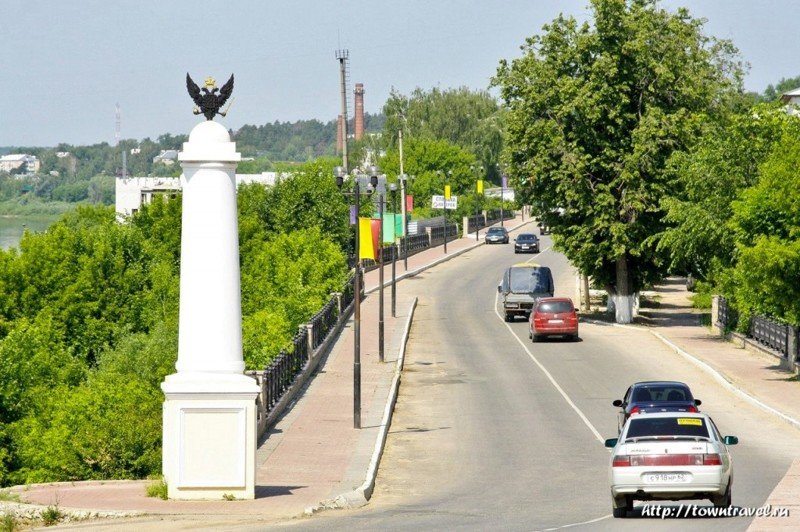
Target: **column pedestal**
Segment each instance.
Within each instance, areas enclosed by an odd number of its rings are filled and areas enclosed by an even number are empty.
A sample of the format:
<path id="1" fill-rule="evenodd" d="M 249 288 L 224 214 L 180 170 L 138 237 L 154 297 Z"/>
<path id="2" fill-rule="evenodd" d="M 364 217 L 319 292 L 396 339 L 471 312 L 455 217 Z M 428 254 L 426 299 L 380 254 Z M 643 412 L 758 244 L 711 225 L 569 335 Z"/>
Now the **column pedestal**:
<path id="1" fill-rule="evenodd" d="M 245 367 L 242 354 L 241 305 L 235 169 L 240 157 L 226 129 L 214 121 L 205 121 L 194 128 L 178 157 L 183 169 L 182 184 L 183 198 L 182 215 L 179 338 L 177 373 L 167 376 L 161 386 L 165 396 L 163 407 L 163 471 L 170 499 L 253 499 L 255 495 L 256 403 L 259 387 L 254 379 L 243 374 Z"/>

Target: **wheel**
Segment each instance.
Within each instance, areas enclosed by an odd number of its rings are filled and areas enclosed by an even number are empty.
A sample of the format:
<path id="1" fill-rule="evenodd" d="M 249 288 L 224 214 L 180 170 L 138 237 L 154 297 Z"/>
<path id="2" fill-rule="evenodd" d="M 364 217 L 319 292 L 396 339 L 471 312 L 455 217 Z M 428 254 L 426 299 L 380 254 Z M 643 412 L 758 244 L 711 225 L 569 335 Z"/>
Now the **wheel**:
<path id="1" fill-rule="evenodd" d="M 531 334 L 531 339 L 533 343 L 536 343 L 540 341 L 540 336 Z"/>
<path id="2" fill-rule="evenodd" d="M 720 496 L 715 496 L 711 498 L 711 502 L 713 503 L 715 507 L 722 508 L 726 508 L 732 506 L 732 481 L 729 481 L 728 486 L 724 495 Z"/>
<path id="3" fill-rule="evenodd" d="M 569 340 L 573 342 L 577 342 L 579 339 L 579 338 L 578 334 L 574 334 L 569 336 Z"/>
<path id="4" fill-rule="evenodd" d="M 506 322 L 512 322 L 513 320 L 513 315 L 507 314 L 505 314 L 504 318 Z"/>

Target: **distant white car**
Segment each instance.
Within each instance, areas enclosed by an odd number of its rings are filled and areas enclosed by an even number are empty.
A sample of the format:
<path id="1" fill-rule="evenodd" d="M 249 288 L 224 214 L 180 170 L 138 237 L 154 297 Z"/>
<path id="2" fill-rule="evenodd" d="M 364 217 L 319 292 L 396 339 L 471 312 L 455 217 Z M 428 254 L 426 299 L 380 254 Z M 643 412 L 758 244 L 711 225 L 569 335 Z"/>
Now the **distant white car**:
<path id="1" fill-rule="evenodd" d="M 641 414 L 630 418 L 624 426 L 619 438 L 606 440 L 605 445 L 613 448 L 609 474 L 613 517 L 625 517 L 628 511 L 633 510 L 633 500 L 666 500 L 709 499 L 717 507 L 731 506 L 733 475 L 732 461 L 727 446 L 738 443 L 738 438 L 734 436 L 722 437 L 711 418 L 705 413 L 671 412 Z"/>

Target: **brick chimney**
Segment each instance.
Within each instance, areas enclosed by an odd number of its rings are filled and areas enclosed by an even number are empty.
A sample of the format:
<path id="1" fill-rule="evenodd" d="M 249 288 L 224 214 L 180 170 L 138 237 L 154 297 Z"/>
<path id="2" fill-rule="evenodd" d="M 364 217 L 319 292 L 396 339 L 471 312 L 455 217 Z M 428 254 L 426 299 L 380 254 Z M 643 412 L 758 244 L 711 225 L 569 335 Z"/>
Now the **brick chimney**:
<path id="1" fill-rule="evenodd" d="M 355 83 L 355 98 L 354 135 L 356 141 L 360 140 L 363 136 L 364 130 L 364 99 L 363 101 L 364 92 L 363 83 Z"/>

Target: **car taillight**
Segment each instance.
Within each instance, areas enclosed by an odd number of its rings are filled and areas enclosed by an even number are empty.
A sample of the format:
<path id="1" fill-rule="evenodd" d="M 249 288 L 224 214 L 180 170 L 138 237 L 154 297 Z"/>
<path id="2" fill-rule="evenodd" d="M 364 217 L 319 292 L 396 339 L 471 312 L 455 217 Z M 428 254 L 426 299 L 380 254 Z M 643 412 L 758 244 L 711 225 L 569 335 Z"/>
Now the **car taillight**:
<path id="1" fill-rule="evenodd" d="M 631 408 L 630 415 L 635 415 L 639 413 L 640 413 L 640 408 L 637 406 L 635 406 Z"/>
<path id="2" fill-rule="evenodd" d="M 630 457 L 626 455 L 618 455 L 613 457 L 612 467 L 624 467 L 631 466 Z"/>
<path id="3" fill-rule="evenodd" d="M 698 412 L 698 409 L 694 406 L 690 406 L 685 410 L 688 412 Z"/>
<path id="4" fill-rule="evenodd" d="M 661 454 L 657 455 L 619 455 L 614 457 L 612 463 L 612 467 L 630 467 L 653 466 L 690 466 L 713 465 L 721 465 L 721 460 L 719 454 Z"/>

